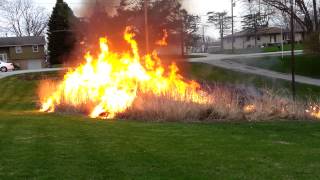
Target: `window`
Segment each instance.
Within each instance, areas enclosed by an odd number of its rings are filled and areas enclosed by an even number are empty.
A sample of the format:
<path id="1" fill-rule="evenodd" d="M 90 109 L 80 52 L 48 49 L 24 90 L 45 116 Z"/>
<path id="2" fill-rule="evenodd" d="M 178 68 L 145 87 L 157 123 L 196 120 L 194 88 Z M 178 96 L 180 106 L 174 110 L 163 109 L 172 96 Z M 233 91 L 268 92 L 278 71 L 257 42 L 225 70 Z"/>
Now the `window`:
<path id="1" fill-rule="evenodd" d="M 32 46 L 33 52 L 39 52 L 39 48 L 38 45 L 34 45 Z"/>
<path id="2" fill-rule="evenodd" d="M 250 41 L 251 37 L 249 36 L 247 36 L 246 40 L 249 41 Z"/>
<path id="3" fill-rule="evenodd" d="M 21 54 L 23 51 L 21 46 L 16 46 L 15 48 L 16 54 Z"/>
<path id="4" fill-rule="evenodd" d="M 0 54 L 0 61 L 7 62 L 7 54 L 3 53 L 4 54 Z"/>
<path id="5" fill-rule="evenodd" d="M 261 39 L 261 37 L 259 36 L 257 36 L 257 40 L 260 41 Z"/>

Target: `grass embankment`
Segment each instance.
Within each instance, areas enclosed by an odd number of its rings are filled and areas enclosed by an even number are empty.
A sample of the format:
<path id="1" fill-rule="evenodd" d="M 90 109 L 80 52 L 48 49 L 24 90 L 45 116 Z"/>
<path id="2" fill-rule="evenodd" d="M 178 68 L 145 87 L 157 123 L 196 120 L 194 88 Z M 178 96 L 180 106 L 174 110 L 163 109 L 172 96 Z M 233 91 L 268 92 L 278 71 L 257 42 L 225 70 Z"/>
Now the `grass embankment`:
<path id="1" fill-rule="evenodd" d="M 320 157 L 319 131 L 320 123 L 314 122 L 280 122 L 258 123 L 226 123 L 204 124 L 166 123 L 153 123 L 139 122 L 94 120 L 79 115 L 49 114 L 37 113 L 36 108 L 37 101 L 36 92 L 39 74 L 12 77 L 0 80 L 0 88 L 2 92 L 0 100 L 0 179 L 140 179 L 210 179 L 214 178 L 227 179 L 319 179 Z M 55 76 L 54 72 L 48 76 Z"/>
<path id="2" fill-rule="evenodd" d="M 214 82 L 224 84 L 238 85 L 240 86 L 255 87 L 269 89 L 281 95 L 285 95 L 290 96 L 291 90 L 291 82 L 283 80 L 269 78 L 256 75 L 242 73 L 211 66 L 207 64 L 201 63 L 194 63 L 190 68 L 192 72 L 191 78 L 194 78 L 198 80 L 204 80 L 208 82 Z M 316 86 L 309 85 L 297 83 L 296 87 L 298 97 L 303 99 L 310 98 L 318 98 L 320 95 L 320 87 Z"/>
<path id="3" fill-rule="evenodd" d="M 285 73 L 291 73 L 291 57 L 289 56 L 285 56 L 282 60 L 282 57 L 277 56 L 271 57 L 256 58 L 238 59 L 238 62 L 247 64 L 247 65 L 275 71 Z M 296 57 L 296 61 L 295 65 L 296 69 L 296 74 L 309 77 L 316 78 L 320 78 L 320 70 L 319 72 L 320 64 L 320 57 L 318 56 L 306 55 L 297 55 Z"/>
<path id="4" fill-rule="evenodd" d="M 263 52 L 277 52 L 282 51 L 282 49 L 281 45 L 277 46 L 273 46 L 262 48 Z M 291 44 L 284 44 L 283 49 L 285 51 L 290 51 L 291 49 Z M 295 44 L 295 50 L 303 50 L 303 44 L 299 43 L 300 44 Z"/>

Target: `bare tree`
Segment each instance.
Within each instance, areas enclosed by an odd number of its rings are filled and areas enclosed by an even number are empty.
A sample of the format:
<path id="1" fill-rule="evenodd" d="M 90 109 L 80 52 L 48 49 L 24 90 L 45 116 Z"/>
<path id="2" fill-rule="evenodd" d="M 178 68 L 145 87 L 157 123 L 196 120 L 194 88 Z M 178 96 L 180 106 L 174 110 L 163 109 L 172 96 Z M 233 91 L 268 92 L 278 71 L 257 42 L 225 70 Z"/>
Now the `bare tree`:
<path id="1" fill-rule="evenodd" d="M 305 31 L 309 32 L 313 32 L 319 24 L 317 18 L 313 15 L 317 16 L 317 9 L 315 1 L 307 0 L 295 0 L 295 3 L 296 7 L 294 15 L 294 19 Z M 288 15 L 290 15 L 291 12 L 290 7 L 290 1 L 286 0 L 262 0 L 263 4 L 266 5 L 270 6 Z"/>
<path id="2" fill-rule="evenodd" d="M 48 17 L 49 17 L 44 8 L 37 6 L 35 6 L 32 0 L 4 0 L 0 6 L 0 17 L 5 25 L 2 29 L 8 33 L 13 34 L 20 37 L 23 36 L 38 36 L 43 35 L 48 23 Z"/>
<path id="3" fill-rule="evenodd" d="M 221 48 L 223 51 L 224 47 L 223 38 L 225 34 L 225 31 L 231 28 L 231 21 L 232 17 L 230 16 L 228 16 L 227 12 L 209 12 L 208 15 L 209 15 L 208 20 L 209 23 L 212 23 L 219 29 L 221 42 Z"/>

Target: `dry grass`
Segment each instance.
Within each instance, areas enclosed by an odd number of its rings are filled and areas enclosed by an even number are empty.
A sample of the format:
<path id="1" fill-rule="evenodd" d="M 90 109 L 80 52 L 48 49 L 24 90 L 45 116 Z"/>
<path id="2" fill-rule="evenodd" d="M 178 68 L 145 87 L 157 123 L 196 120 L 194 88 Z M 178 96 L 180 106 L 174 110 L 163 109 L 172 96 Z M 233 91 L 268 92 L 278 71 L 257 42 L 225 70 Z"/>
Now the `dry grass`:
<path id="1" fill-rule="evenodd" d="M 208 104 L 201 104 L 189 102 L 184 102 L 172 100 L 172 98 L 164 96 L 157 96 L 141 94 L 134 103 L 126 112 L 119 115 L 118 118 L 129 119 L 136 119 L 148 121 L 182 121 L 191 122 L 204 121 L 208 122 L 219 121 L 268 121 L 276 119 L 292 119 L 290 120 L 299 119 L 310 119 L 309 115 L 305 112 L 305 107 L 303 103 L 297 102 L 295 103 L 288 98 L 278 96 L 273 94 L 266 90 L 259 93 L 257 92 L 253 93 L 245 89 L 235 88 L 230 88 L 223 86 L 217 86 L 210 88 L 210 96 L 214 100 Z"/>
<path id="2" fill-rule="evenodd" d="M 160 121 L 201 122 L 232 121 L 268 121 L 277 119 L 292 120 L 298 119 L 296 120 L 312 119 L 309 113 L 305 112 L 308 108 L 304 102 L 293 102 L 290 98 L 277 95 L 278 93 L 268 90 L 259 90 L 254 88 L 250 88 L 212 84 L 210 85 L 203 85 L 204 92 L 208 94 L 205 96 L 209 99 L 208 103 L 201 104 L 189 101 L 181 101 L 169 95 L 163 95 L 159 96 L 151 94 L 142 93 L 138 93 L 137 97 L 132 106 L 130 106 L 125 112 L 117 114 L 116 118 L 125 119 L 162 122 Z M 93 107 L 95 103 L 90 101 L 88 96 L 88 102 L 84 104 L 80 104 L 76 107 L 71 107 L 63 103 L 56 108 L 56 112 L 83 114 L 90 114 L 90 107 Z M 39 92 L 48 92 L 48 87 L 51 91 L 55 89 L 53 86 L 54 83 L 52 82 L 42 83 L 42 87 Z M 186 94 L 186 98 L 190 95 Z"/>

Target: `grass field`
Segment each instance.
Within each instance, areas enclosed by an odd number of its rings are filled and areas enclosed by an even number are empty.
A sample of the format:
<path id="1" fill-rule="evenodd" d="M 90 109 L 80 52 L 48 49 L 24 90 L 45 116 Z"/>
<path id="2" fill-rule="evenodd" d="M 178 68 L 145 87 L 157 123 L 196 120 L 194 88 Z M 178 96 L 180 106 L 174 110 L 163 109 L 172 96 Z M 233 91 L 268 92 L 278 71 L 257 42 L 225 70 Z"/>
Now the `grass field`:
<path id="1" fill-rule="evenodd" d="M 153 123 L 134 121 L 110 120 L 110 121 L 90 119 L 80 115 L 52 114 L 37 113 L 37 102 L 36 91 L 39 79 L 56 76 L 55 72 L 49 74 L 36 74 L 16 76 L 0 80 L 0 88 L 2 92 L 0 100 L 0 179 L 319 179 L 320 157 L 320 123 L 316 122 L 282 121 L 263 123 L 217 123 L 211 124 L 189 123 Z"/>
<path id="2" fill-rule="evenodd" d="M 263 52 L 277 52 L 282 51 L 282 50 L 281 46 L 272 46 L 268 47 L 262 48 Z M 285 51 L 290 51 L 291 49 L 291 44 L 284 44 L 283 49 Z M 295 44 L 295 50 L 303 50 L 303 44 L 299 43 L 301 44 Z"/>
<path id="3" fill-rule="evenodd" d="M 252 66 L 275 71 L 285 73 L 290 73 L 291 71 L 291 56 L 285 56 L 282 60 L 282 56 L 271 56 L 269 57 L 257 58 L 237 59 L 236 61 Z M 315 78 L 320 78 L 320 70 L 319 72 L 320 64 L 320 57 L 318 56 L 306 55 L 297 55 L 296 57 L 296 61 L 295 65 L 296 69 L 296 74 L 310 77 Z"/>

